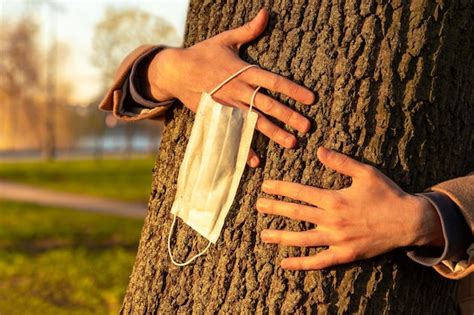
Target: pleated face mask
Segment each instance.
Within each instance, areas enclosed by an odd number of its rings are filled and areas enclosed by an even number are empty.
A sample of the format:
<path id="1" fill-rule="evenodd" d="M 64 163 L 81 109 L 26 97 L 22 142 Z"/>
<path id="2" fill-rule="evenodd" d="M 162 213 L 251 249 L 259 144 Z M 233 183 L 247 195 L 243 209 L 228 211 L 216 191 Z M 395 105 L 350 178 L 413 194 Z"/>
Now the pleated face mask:
<path id="1" fill-rule="evenodd" d="M 168 238 L 168 249 L 171 260 L 175 265 L 182 266 L 189 264 L 195 259 L 206 252 L 211 243 L 216 243 L 224 224 L 225 219 L 233 202 L 242 175 L 245 167 L 249 152 L 255 126 L 259 115 L 252 109 L 255 96 L 259 88 L 255 90 L 250 101 L 250 107 L 248 113 L 236 107 L 222 105 L 214 100 L 212 96 L 217 90 L 244 71 L 255 66 L 251 65 L 243 68 L 228 78 L 209 93 L 202 93 L 189 141 L 179 172 L 176 196 L 171 211 L 173 219 Z M 186 262 L 179 263 L 174 260 L 171 250 L 171 237 L 176 220 L 179 216 L 184 222 L 209 241 L 206 248 Z"/>

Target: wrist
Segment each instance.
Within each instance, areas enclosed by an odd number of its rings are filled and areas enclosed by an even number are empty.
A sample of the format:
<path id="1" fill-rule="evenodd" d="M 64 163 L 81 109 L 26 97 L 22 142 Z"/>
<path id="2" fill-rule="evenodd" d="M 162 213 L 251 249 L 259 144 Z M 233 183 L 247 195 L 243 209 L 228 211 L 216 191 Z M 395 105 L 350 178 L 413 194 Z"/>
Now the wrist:
<path id="1" fill-rule="evenodd" d="M 165 101 L 173 99 L 175 97 L 168 87 L 169 81 L 171 81 L 172 74 L 170 72 L 174 68 L 173 64 L 176 59 L 175 55 L 178 49 L 179 48 L 165 48 L 156 54 L 151 61 L 148 67 L 147 72 L 147 79 L 149 83 L 149 95 L 158 101 Z"/>
<path id="2" fill-rule="evenodd" d="M 406 246 L 420 246 L 443 247 L 445 242 L 442 226 L 439 215 L 434 206 L 424 197 L 417 195 L 409 195 L 411 207 L 411 211 L 413 218 L 413 222 L 410 240 Z"/>

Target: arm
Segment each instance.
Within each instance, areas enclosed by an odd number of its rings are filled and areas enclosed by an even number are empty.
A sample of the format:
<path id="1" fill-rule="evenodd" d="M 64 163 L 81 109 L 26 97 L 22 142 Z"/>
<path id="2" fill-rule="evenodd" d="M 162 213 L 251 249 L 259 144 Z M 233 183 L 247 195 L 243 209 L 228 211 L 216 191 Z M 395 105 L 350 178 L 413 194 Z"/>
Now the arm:
<path id="1" fill-rule="evenodd" d="M 126 81 L 132 70 L 134 62 L 154 47 L 146 46 L 132 53 L 120 66 L 116 81 L 99 107 L 108 110 L 113 109 L 115 114 L 124 119 L 134 120 L 160 116 L 166 111 L 173 99 L 178 99 L 187 107 L 195 112 L 202 92 L 209 91 L 233 73 L 247 65 L 238 55 L 241 46 L 257 38 L 264 30 L 268 21 L 268 12 L 262 9 L 253 20 L 244 26 L 222 33 L 188 48 L 168 48 L 156 53 L 148 64 L 142 67 L 143 71 L 137 71 L 136 76 L 147 77 L 141 85 L 141 91 L 135 91 L 135 100 L 127 102 L 127 85 Z M 246 109 L 256 86 L 283 94 L 303 104 L 313 104 L 315 95 L 307 89 L 283 77 L 259 68 L 252 68 L 235 78 L 214 94 L 214 98 L 223 104 Z M 270 121 L 266 115 L 272 116 L 299 131 L 305 133 L 311 128 L 309 120 L 266 94 L 259 92 L 254 99 L 259 116 L 256 129 L 287 149 L 296 146 L 296 139 L 294 135 Z M 249 157 L 249 165 L 256 167 L 259 162 L 257 155 L 251 150 Z M 151 109 L 146 107 L 143 98 L 157 105 Z M 121 115 L 123 109 L 128 109 L 129 116 Z M 142 96 L 142 101 L 136 102 L 138 93 Z M 136 78 L 130 78 L 130 82 L 137 83 Z M 136 104 L 142 104 L 144 111 L 138 106 L 138 111 Z"/>
<path id="2" fill-rule="evenodd" d="M 314 230 L 295 232 L 275 230 L 262 230 L 261 237 L 264 242 L 293 246 L 329 246 L 329 248 L 313 256 L 285 258 L 281 263 L 283 268 L 294 269 L 320 269 L 335 265 L 373 257 L 401 247 L 430 248 L 442 252 L 447 243 L 445 239 L 446 232 L 442 223 L 443 218 L 430 199 L 434 196 L 411 195 L 405 192 L 375 168 L 356 161 L 342 154 L 321 147 L 318 151 L 318 158 L 325 165 L 345 175 L 352 177 L 352 185 L 348 188 L 340 190 L 327 190 L 294 183 L 278 181 L 265 181 L 262 187 L 264 192 L 284 196 L 306 202 L 314 206 L 308 206 L 262 198 L 257 201 L 257 210 L 263 213 L 286 216 L 293 219 L 307 221 L 318 225 Z M 462 242 L 448 255 L 455 256 L 464 253 L 472 240 L 472 234 L 459 211 L 454 213 L 454 220 L 459 219 L 461 225 L 457 231 L 458 241 Z M 472 186 L 467 186 L 472 194 Z M 466 269 L 472 270 L 472 266 Z"/>

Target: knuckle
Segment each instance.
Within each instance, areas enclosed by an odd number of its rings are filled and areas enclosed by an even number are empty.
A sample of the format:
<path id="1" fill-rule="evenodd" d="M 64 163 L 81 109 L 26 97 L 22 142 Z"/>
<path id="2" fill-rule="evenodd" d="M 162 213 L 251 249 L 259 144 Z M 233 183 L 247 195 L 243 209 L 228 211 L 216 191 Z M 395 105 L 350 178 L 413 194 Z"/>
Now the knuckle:
<path id="1" fill-rule="evenodd" d="M 269 81 L 269 86 L 270 86 L 272 90 L 278 90 L 281 85 L 281 78 L 277 75 L 275 75 L 271 77 Z"/>
<path id="2" fill-rule="evenodd" d="M 291 208 L 290 212 L 292 217 L 297 218 L 301 218 L 301 217 L 303 214 L 301 207 L 297 205 L 293 205 Z"/>
<path id="3" fill-rule="evenodd" d="M 353 241 L 355 238 L 353 234 L 345 231 L 342 234 L 342 238 L 344 243 L 348 243 Z"/>
<path id="4" fill-rule="evenodd" d="M 348 163 L 349 157 L 345 155 L 340 155 L 337 160 L 336 162 L 339 167 L 341 168 L 343 167 Z"/>
<path id="5" fill-rule="evenodd" d="M 340 217 L 338 217 L 333 219 L 332 220 L 332 226 L 337 229 L 341 229 L 345 227 L 347 224 L 346 220 Z"/>
<path id="6" fill-rule="evenodd" d="M 349 262 L 359 260 L 360 256 L 359 252 L 354 248 L 352 247 L 348 247 L 350 248 L 347 248 L 344 254 L 344 260 L 345 262 Z"/>
<path id="7" fill-rule="evenodd" d="M 363 170 L 364 172 L 366 177 L 370 178 L 374 178 L 378 176 L 379 174 L 378 170 L 374 167 L 369 165 L 365 165 L 363 166 Z"/>
<path id="8" fill-rule="evenodd" d="M 291 194 L 294 199 L 299 200 L 302 195 L 302 188 L 298 186 L 296 186 L 292 188 L 292 192 Z"/>
<path id="9" fill-rule="evenodd" d="M 245 23 L 243 26 L 244 30 L 250 34 L 252 35 L 254 34 L 254 30 L 251 25 L 250 23 Z"/>
<path id="10" fill-rule="evenodd" d="M 278 243 L 285 246 L 289 246 L 293 245 L 294 242 L 289 234 L 285 234 L 281 236 Z"/>
<path id="11" fill-rule="evenodd" d="M 320 243 L 324 242 L 324 238 L 319 231 L 318 231 L 314 229 L 313 230 L 309 230 L 304 232 L 306 237 L 308 240 L 309 247 L 310 246 L 322 246 L 322 244 Z"/>
<path id="12" fill-rule="evenodd" d="M 267 129 L 266 122 L 267 122 L 265 117 L 258 111 L 254 111 L 257 113 L 257 117 L 256 128 L 261 131 L 265 131 L 263 130 Z"/>
<path id="13" fill-rule="evenodd" d="M 339 244 L 347 242 L 348 238 L 349 238 L 348 236 L 345 232 L 338 230 L 334 233 L 334 239 L 335 243 Z"/>
<path id="14" fill-rule="evenodd" d="M 294 84 L 290 84 L 288 88 L 288 92 L 289 92 L 291 96 L 294 96 L 298 94 L 299 92 L 299 88 L 298 86 Z"/>
<path id="15" fill-rule="evenodd" d="M 279 182 L 275 182 L 272 191 L 273 189 L 274 194 L 278 194 L 277 195 L 281 194 L 281 183 Z"/>
<path id="16" fill-rule="evenodd" d="M 331 254 L 330 256 L 323 259 L 318 259 L 312 262 L 311 267 L 313 269 L 322 269 L 326 268 L 332 264 L 333 262 L 333 255 Z M 319 253 L 319 255 L 326 254 L 327 249 L 320 252 Z M 318 254 L 316 254 L 316 258 L 318 255 Z"/>
<path id="17" fill-rule="evenodd" d="M 343 203 L 341 196 L 335 195 L 328 200 L 328 204 L 329 208 L 334 209 L 338 209 L 342 207 Z"/>
<path id="18" fill-rule="evenodd" d="M 291 266 L 292 264 L 292 269 L 299 270 L 303 269 L 304 267 L 304 263 L 298 260 L 293 260 Z"/>
<path id="19" fill-rule="evenodd" d="M 290 111 L 288 115 L 284 115 L 285 119 L 285 123 L 291 125 L 296 125 L 296 124 L 298 120 L 298 114 L 294 111 Z"/>
<path id="20" fill-rule="evenodd" d="M 271 214 L 276 213 L 274 212 L 278 209 L 276 209 L 274 204 L 271 200 L 270 202 L 268 202 L 266 210 L 265 208 L 266 212 L 270 213 Z"/>
<path id="21" fill-rule="evenodd" d="M 282 239 L 281 233 L 277 232 L 272 235 L 272 239 L 271 239 L 273 243 L 279 244 L 282 243 L 283 240 Z"/>
<path id="22" fill-rule="evenodd" d="M 272 126 L 272 128 L 270 132 L 270 138 L 274 140 L 276 140 L 277 139 L 280 132 L 279 128 L 275 126 Z"/>
<path id="23" fill-rule="evenodd" d="M 272 111 L 274 107 L 274 104 L 272 100 L 265 99 L 261 101 L 262 105 L 261 108 L 264 112 L 268 112 L 267 113 Z"/>

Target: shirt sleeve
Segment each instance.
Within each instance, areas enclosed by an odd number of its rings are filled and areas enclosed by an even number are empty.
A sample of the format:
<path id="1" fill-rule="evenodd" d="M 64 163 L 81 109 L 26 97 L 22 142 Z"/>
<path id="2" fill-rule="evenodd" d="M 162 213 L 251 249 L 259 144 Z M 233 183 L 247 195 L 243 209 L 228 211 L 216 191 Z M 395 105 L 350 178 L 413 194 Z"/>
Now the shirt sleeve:
<path id="1" fill-rule="evenodd" d="M 154 100 L 148 99 L 143 95 L 145 95 L 144 88 L 148 84 L 141 74 L 143 74 L 155 55 L 161 51 L 163 47 L 158 46 L 140 56 L 133 64 L 129 78 L 129 90 L 132 102 L 129 103 L 135 103 L 141 106 L 141 107 L 153 109 L 154 108 L 168 105 L 171 101 L 166 101 L 162 102 Z"/>
<path id="2" fill-rule="evenodd" d="M 472 235 L 469 227 L 461 212 L 455 203 L 447 196 L 441 193 L 435 192 L 429 192 L 418 195 L 429 201 L 438 213 L 442 227 L 445 243 L 444 248 L 425 247 L 421 247 L 407 252 L 408 257 L 420 264 L 427 266 L 434 266 L 446 260 L 458 261 L 462 259 L 467 255 L 466 251 L 472 242 Z"/>
<path id="3" fill-rule="evenodd" d="M 139 47 L 130 53 L 122 62 L 119 66 L 113 84 L 106 94 L 99 105 L 99 108 L 106 111 L 111 111 L 117 118 L 127 121 L 134 121 L 146 119 L 158 119 L 162 118 L 169 107 L 173 104 L 175 100 L 161 102 L 149 100 L 143 97 L 140 88 L 140 82 L 137 78 L 139 77 L 139 70 L 150 57 L 155 55 L 166 46 L 155 46 L 145 45 Z M 133 69 L 135 69 L 134 83 L 130 84 Z M 133 96 L 132 93 L 132 85 L 133 87 Z"/>

